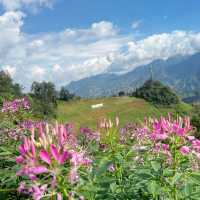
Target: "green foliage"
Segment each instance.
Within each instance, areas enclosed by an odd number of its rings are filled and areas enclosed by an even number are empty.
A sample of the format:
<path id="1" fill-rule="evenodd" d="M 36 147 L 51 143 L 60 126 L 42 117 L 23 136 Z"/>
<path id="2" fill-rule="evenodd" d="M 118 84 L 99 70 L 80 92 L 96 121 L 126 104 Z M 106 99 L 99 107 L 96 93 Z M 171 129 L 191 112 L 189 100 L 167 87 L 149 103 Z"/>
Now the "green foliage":
<path id="1" fill-rule="evenodd" d="M 32 114 L 28 111 L 20 110 L 14 113 L 10 112 L 2 113 L 0 111 L 0 166 L 0 199 L 5 200 L 24 200 L 29 198 L 25 197 L 24 197 L 20 195 L 17 191 L 18 186 L 20 182 L 20 179 L 16 174 L 19 169 L 16 163 L 15 159 L 18 154 L 18 147 L 20 143 L 19 138 L 23 136 L 21 134 L 18 129 L 18 125 L 24 120 L 28 120 L 31 115 Z M 13 133 L 14 137 L 10 136 L 9 133 Z"/>
<path id="2" fill-rule="evenodd" d="M 34 97 L 42 101 L 47 102 L 53 103 L 55 105 L 57 104 L 56 99 L 57 99 L 57 95 L 56 91 L 55 86 L 53 83 L 49 82 L 33 82 L 32 86 L 31 87 L 31 91 L 33 95 L 33 97 Z"/>
<path id="3" fill-rule="evenodd" d="M 163 105 L 179 104 L 179 99 L 175 93 L 168 87 L 163 85 L 162 83 L 158 81 L 149 80 L 145 82 L 143 86 L 135 90 L 137 91 L 133 92 L 132 96 L 145 99 L 145 100 L 154 104 Z"/>
<path id="4" fill-rule="evenodd" d="M 40 82 L 42 83 L 37 82 L 33 82 L 31 89 L 31 95 L 30 95 L 32 98 L 33 113 L 36 117 L 43 118 L 41 117 L 48 118 L 54 117 L 56 116 L 55 113 L 57 105 L 57 94 L 54 83 L 48 82 Z"/>
<path id="5" fill-rule="evenodd" d="M 192 114 L 191 121 L 192 125 L 196 128 L 196 137 L 200 139 L 200 105 L 198 104 L 199 105 L 194 105 L 193 111 Z"/>
<path id="6" fill-rule="evenodd" d="M 125 96 L 126 95 L 124 91 L 120 91 L 118 94 L 118 96 Z"/>
<path id="7" fill-rule="evenodd" d="M 75 98 L 75 95 L 69 92 L 65 87 L 61 87 L 61 89 L 59 95 L 59 99 L 65 101 L 69 101 Z"/>
<path id="8" fill-rule="evenodd" d="M 0 71 L 0 105 L 2 104 L 4 100 L 9 100 L 13 98 L 14 97 L 18 97 L 22 95 L 21 88 L 21 86 L 19 84 L 13 83 L 12 79 L 9 74 L 3 71 Z"/>

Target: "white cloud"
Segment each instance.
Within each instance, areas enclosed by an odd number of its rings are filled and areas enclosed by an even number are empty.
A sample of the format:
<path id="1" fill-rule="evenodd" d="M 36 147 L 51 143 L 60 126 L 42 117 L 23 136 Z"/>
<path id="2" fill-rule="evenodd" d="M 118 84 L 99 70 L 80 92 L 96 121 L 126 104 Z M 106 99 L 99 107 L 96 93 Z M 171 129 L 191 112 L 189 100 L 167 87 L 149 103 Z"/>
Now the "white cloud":
<path id="1" fill-rule="evenodd" d="M 13 77 L 16 71 L 16 68 L 14 67 L 9 66 L 11 65 L 6 65 L 1 68 L 6 72 L 9 72 L 7 73 L 11 75 L 11 77 Z"/>
<path id="2" fill-rule="evenodd" d="M 82 29 L 66 29 L 62 31 L 53 33 L 34 34 L 26 34 L 22 30 L 25 15 L 22 12 L 11 11 L 3 14 L 0 18 L 0 69 L 7 69 L 11 73 L 15 80 L 29 89 L 31 84 L 34 80 L 39 81 L 41 80 L 52 81 L 58 86 L 64 85 L 73 80 L 77 80 L 81 78 L 106 72 L 124 73 L 131 70 L 140 65 L 148 63 L 155 59 L 164 59 L 179 54 L 191 54 L 200 51 L 200 33 L 183 31 L 174 31 L 169 33 L 155 34 L 142 39 L 138 39 L 134 38 L 134 34 L 121 34 L 119 28 L 114 25 L 110 22 L 105 21 L 93 23 L 90 27 Z"/>
<path id="3" fill-rule="evenodd" d="M 0 0 L 0 4 L 2 4 L 5 10 L 9 11 L 20 10 L 24 8 L 31 8 L 31 10 L 36 11 L 38 11 L 36 10 L 42 7 L 52 7 L 52 6 L 54 2 L 54 0 Z"/>
<path id="4" fill-rule="evenodd" d="M 134 21 L 131 26 L 133 30 L 134 29 L 138 29 L 141 24 L 142 24 L 142 20 L 136 20 L 138 21 Z"/>
<path id="5" fill-rule="evenodd" d="M 114 25 L 110 22 L 104 21 L 102 21 L 98 23 L 93 23 L 91 27 L 91 32 L 93 32 L 97 35 L 102 37 L 109 36 L 114 36 L 116 35 L 118 30 L 116 26 L 115 28 Z"/>
<path id="6" fill-rule="evenodd" d="M 192 54 L 200 50 L 200 33 L 181 31 L 174 31 L 170 33 L 156 34 L 145 38 L 141 40 L 135 40 L 129 41 L 126 45 L 126 50 L 120 53 L 115 54 L 111 59 L 113 64 L 107 70 L 113 72 L 113 71 L 121 73 L 126 72 L 138 66 L 146 64 L 156 59 L 166 59 L 173 56 L 178 55 L 187 55 Z"/>
<path id="7" fill-rule="evenodd" d="M 8 50 L 9 47 L 13 47 L 19 43 L 21 39 L 21 27 L 23 24 L 22 18 L 24 17 L 24 14 L 20 12 L 6 12 L 4 15 L 0 16 L 0 53 L 7 53 L 6 50 Z"/>
<path id="8" fill-rule="evenodd" d="M 45 69 L 39 66 L 34 66 L 32 69 L 32 74 L 34 79 L 36 80 L 46 78 L 44 77 L 45 73 Z"/>
<path id="9" fill-rule="evenodd" d="M 61 70 L 61 66 L 59 64 L 55 64 L 53 67 L 53 72 L 57 72 Z"/>

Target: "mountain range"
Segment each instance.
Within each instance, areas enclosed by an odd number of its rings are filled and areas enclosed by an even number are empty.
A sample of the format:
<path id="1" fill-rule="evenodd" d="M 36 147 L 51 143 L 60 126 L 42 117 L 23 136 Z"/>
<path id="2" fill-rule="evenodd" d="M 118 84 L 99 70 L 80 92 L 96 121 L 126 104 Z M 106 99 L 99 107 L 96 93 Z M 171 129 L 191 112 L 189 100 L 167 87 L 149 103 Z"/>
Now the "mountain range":
<path id="1" fill-rule="evenodd" d="M 166 60 L 156 60 L 146 65 L 140 66 L 129 72 L 125 74 L 119 75 L 108 73 L 106 73 L 82 79 L 78 81 L 74 81 L 65 87 L 70 91 L 74 93 L 79 96 L 89 98 L 93 97 L 94 98 L 104 96 L 108 96 L 117 95 L 119 91 L 131 92 L 143 84 L 144 82 L 152 77 L 154 80 L 158 80 L 172 88 L 180 97 L 184 98 L 194 96 L 200 89 L 200 52 L 195 54 L 187 56 L 177 56 L 169 58 Z"/>

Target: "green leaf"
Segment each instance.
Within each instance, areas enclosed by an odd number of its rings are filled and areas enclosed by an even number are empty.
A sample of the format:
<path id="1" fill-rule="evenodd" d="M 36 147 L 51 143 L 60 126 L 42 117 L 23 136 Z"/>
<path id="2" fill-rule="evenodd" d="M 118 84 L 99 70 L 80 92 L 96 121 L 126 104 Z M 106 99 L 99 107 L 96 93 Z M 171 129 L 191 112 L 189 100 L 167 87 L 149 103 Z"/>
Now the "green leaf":
<path id="1" fill-rule="evenodd" d="M 155 181 L 151 181 L 148 186 L 148 187 L 149 192 L 154 196 L 152 197 L 156 197 L 159 193 L 160 195 L 160 185 Z"/>
<path id="2" fill-rule="evenodd" d="M 109 161 L 108 158 L 105 158 L 101 160 L 99 164 L 97 169 L 95 170 L 95 174 L 98 176 L 100 176 L 107 171 L 108 167 L 111 163 L 110 159 Z"/>
<path id="3" fill-rule="evenodd" d="M 190 178 L 189 181 L 195 184 L 200 185 L 200 173 L 195 172 L 190 174 Z"/>
<path id="4" fill-rule="evenodd" d="M 180 179 L 182 175 L 181 173 L 176 173 L 174 177 L 172 178 L 171 185 L 175 185 Z"/>
<path id="5" fill-rule="evenodd" d="M 158 172 L 160 170 L 161 166 L 159 162 L 155 161 L 151 161 L 151 165 L 154 170 L 154 171 Z"/>
<path id="6" fill-rule="evenodd" d="M 0 156 L 5 156 L 12 155 L 12 153 L 7 151 L 5 152 L 0 152 Z"/>
<path id="7" fill-rule="evenodd" d="M 168 169 L 164 169 L 163 172 L 163 176 L 168 177 L 169 177 L 173 176 L 173 170 Z"/>
<path id="8" fill-rule="evenodd" d="M 136 171 L 134 172 L 140 176 L 140 178 L 145 179 L 154 178 L 154 176 L 152 174 L 150 169 L 139 169 Z"/>
<path id="9" fill-rule="evenodd" d="M 185 186 L 184 185 L 184 190 L 183 190 L 185 197 L 189 197 L 189 196 L 191 193 L 193 189 L 193 185 L 192 184 L 187 182 Z"/>

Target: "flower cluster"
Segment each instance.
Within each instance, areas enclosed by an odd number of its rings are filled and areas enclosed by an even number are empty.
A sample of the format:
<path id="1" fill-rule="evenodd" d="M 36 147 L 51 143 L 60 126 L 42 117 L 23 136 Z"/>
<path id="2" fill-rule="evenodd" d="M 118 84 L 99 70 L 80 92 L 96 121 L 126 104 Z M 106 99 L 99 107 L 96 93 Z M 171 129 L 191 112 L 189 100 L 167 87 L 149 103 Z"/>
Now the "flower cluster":
<path id="1" fill-rule="evenodd" d="M 46 122 L 44 121 L 39 121 L 25 120 L 26 121 L 22 121 L 19 125 L 19 127 L 22 129 L 26 129 L 24 130 L 29 129 L 30 130 L 36 128 L 40 128 L 42 126 L 43 128 L 46 124 Z"/>
<path id="2" fill-rule="evenodd" d="M 80 129 L 80 133 L 85 136 L 87 140 L 91 141 L 95 140 L 93 141 L 99 142 L 100 140 L 100 134 L 99 133 L 92 130 L 86 127 L 81 127 Z"/>
<path id="3" fill-rule="evenodd" d="M 28 110 L 30 109 L 30 103 L 27 97 L 25 97 L 21 99 L 15 99 L 12 101 L 6 101 L 3 103 L 2 112 L 8 112 L 15 113 L 21 109 Z"/>
<path id="4" fill-rule="evenodd" d="M 200 160 L 200 141 L 190 134 L 194 131 L 191 125 L 189 117 L 178 117 L 174 120 L 169 114 L 167 118 L 163 117 L 159 119 L 147 119 L 142 127 L 135 128 L 133 132 L 133 136 L 137 141 L 133 148 L 138 150 L 145 149 L 145 148 L 152 152 L 151 156 L 152 155 L 165 155 L 167 158 L 167 162 L 168 164 L 172 163 L 173 156 L 172 153 L 177 152 L 183 156 L 190 156 L 192 163 L 198 164 Z"/>
<path id="5" fill-rule="evenodd" d="M 57 199 L 69 198 L 69 193 L 73 192 L 71 186 L 79 181 L 79 174 L 78 172 L 80 168 L 89 167 L 93 161 L 87 157 L 85 152 L 78 146 L 77 141 L 75 135 L 70 132 L 71 128 L 71 125 L 58 125 L 52 126 L 48 124 L 44 124 L 40 123 L 33 127 L 33 126 L 30 127 L 31 135 L 30 137 L 24 137 L 23 142 L 19 147 L 19 151 L 20 155 L 16 158 L 16 162 L 20 165 L 20 169 L 17 173 L 17 175 L 22 177 L 26 176 L 28 179 L 27 183 L 23 182 L 20 184 L 19 191 L 31 194 L 34 200 L 38 200 L 45 196 L 53 196 L 57 195 Z M 65 188 L 62 187 L 65 182 Z"/>
<path id="6" fill-rule="evenodd" d="M 115 126 L 116 127 L 120 126 L 119 125 L 119 117 L 116 117 L 115 119 L 115 123 L 113 123 L 111 119 L 107 120 L 108 119 L 104 118 L 98 122 L 97 127 L 99 129 L 106 129 L 106 130 L 110 129 Z"/>

